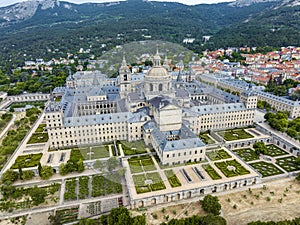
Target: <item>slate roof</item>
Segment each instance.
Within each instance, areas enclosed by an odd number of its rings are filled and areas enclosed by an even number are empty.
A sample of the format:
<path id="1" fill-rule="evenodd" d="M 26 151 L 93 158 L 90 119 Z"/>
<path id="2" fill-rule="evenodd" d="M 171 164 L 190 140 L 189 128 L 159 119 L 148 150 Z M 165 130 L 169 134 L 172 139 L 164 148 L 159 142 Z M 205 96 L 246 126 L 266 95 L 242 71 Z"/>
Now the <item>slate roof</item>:
<path id="1" fill-rule="evenodd" d="M 155 143 L 157 144 L 162 151 L 173 151 L 201 147 L 205 146 L 205 144 L 201 141 L 199 137 L 198 137 L 189 129 L 184 125 L 183 124 L 180 130 L 176 131 L 162 132 L 155 126 L 152 131 L 151 134 Z M 172 141 L 167 140 L 168 135 L 173 135 L 171 134 L 177 135 L 179 136 L 179 140 L 170 140 Z"/>
<path id="2" fill-rule="evenodd" d="M 197 115 L 211 114 L 227 112 L 231 112 L 247 110 L 247 109 L 244 104 L 245 103 L 231 103 L 227 104 L 219 104 L 211 105 L 195 106 L 190 109 L 192 111 L 196 113 L 197 113 Z"/>

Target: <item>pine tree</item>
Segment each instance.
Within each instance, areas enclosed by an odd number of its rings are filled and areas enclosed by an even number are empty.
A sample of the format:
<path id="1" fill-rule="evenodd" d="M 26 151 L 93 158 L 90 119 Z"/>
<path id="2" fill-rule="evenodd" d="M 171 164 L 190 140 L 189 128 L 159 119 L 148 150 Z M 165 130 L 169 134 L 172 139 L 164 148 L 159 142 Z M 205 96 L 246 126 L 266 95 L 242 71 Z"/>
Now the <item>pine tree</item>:
<path id="1" fill-rule="evenodd" d="M 40 177 L 41 175 L 42 167 L 40 161 L 38 165 L 38 171 Z"/>

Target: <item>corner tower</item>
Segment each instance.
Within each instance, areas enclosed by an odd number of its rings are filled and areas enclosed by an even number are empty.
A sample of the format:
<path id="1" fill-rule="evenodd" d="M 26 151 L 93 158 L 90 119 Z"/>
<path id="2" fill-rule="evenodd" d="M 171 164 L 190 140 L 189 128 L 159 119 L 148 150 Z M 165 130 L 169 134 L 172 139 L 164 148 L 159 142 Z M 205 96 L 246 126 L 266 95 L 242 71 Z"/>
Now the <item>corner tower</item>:
<path id="1" fill-rule="evenodd" d="M 119 70 L 120 89 L 120 96 L 121 98 L 125 98 L 128 92 L 129 93 L 131 90 L 131 72 L 127 65 L 126 60 L 124 55 L 123 58 L 121 66 Z"/>

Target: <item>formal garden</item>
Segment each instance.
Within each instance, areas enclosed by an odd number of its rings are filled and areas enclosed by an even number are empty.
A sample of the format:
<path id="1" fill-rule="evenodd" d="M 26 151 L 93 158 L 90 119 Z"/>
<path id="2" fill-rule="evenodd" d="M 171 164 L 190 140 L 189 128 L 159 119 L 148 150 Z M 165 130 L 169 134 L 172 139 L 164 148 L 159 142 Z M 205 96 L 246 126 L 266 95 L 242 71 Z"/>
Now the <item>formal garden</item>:
<path id="1" fill-rule="evenodd" d="M 253 138 L 254 136 L 247 132 L 243 129 L 231 129 L 233 130 L 219 131 L 218 134 L 227 141 L 231 141 L 243 139 Z"/>
<path id="2" fill-rule="evenodd" d="M 11 168 L 13 169 L 24 168 L 28 168 L 38 166 L 38 165 L 43 154 L 41 153 L 37 153 L 39 154 L 34 154 L 22 155 L 18 156 L 15 162 Z"/>
<path id="3" fill-rule="evenodd" d="M 250 163 L 251 166 L 264 177 L 272 176 L 282 174 L 283 172 L 283 171 L 276 167 L 274 164 L 265 162 L 263 161 L 259 161 L 261 162 Z"/>
<path id="4" fill-rule="evenodd" d="M 231 155 L 223 149 L 218 149 L 220 150 L 214 150 L 206 151 L 206 154 L 210 160 L 216 161 L 219 160 L 231 158 Z"/>
<path id="5" fill-rule="evenodd" d="M 288 153 L 280 148 L 272 144 L 270 145 L 266 145 L 267 151 L 265 155 L 271 156 L 274 157 L 278 156 L 287 155 Z"/>
<path id="6" fill-rule="evenodd" d="M 135 141 L 131 142 L 125 141 L 117 141 L 117 147 L 120 143 L 122 146 L 122 148 L 125 155 L 133 155 L 147 153 L 146 148 L 146 147 L 143 141 Z"/>
<path id="7" fill-rule="evenodd" d="M 205 170 L 210 177 L 214 180 L 217 180 L 222 178 L 211 165 L 207 164 L 205 165 L 203 165 L 204 170 Z"/>
<path id="8" fill-rule="evenodd" d="M 216 142 L 208 136 L 208 132 L 204 132 L 206 133 L 200 133 L 199 136 L 202 141 L 206 144 L 209 145 L 209 144 L 213 144 Z"/>
<path id="9" fill-rule="evenodd" d="M 276 164 L 278 165 L 286 171 L 288 172 L 292 172 L 300 170 L 300 165 L 298 164 L 297 164 L 296 160 L 297 158 L 293 156 L 288 156 L 290 157 L 278 158 L 276 160 Z"/>
<path id="10" fill-rule="evenodd" d="M 257 154 L 256 153 L 254 149 L 249 148 L 246 148 L 242 149 L 237 149 L 232 151 L 236 154 L 242 159 L 247 162 L 257 160 L 259 159 L 259 155 Z"/>
<path id="11" fill-rule="evenodd" d="M 143 155 L 145 156 L 135 156 L 129 159 L 128 160 L 129 165 L 130 167 L 131 173 L 140 173 L 146 171 L 152 171 L 156 170 L 156 168 L 152 159 L 151 156 L 147 155 Z"/>
<path id="12" fill-rule="evenodd" d="M 166 188 L 165 185 L 158 172 L 151 172 L 153 173 L 148 173 L 136 175 L 132 175 L 133 179 L 137 193 L 139 194 L 148 192 L 162 190 Z"/>
<path id="13" fill-rule="evenodd" d="M 176 187 L 180 187 L 181 185 L 181 183 L 176 175 L 173 171 L 174 170 L 165 170 L 164 172 L 172 188 Z"/>
<path id="14" fill-rule="evenodd" d="M 235 176 L 248 174 L 251 173 L 238 162 L 235 159 L 233 160 L 218 162 L 216 162 L 215 165 L 226 177 L 233 177 Z"/>

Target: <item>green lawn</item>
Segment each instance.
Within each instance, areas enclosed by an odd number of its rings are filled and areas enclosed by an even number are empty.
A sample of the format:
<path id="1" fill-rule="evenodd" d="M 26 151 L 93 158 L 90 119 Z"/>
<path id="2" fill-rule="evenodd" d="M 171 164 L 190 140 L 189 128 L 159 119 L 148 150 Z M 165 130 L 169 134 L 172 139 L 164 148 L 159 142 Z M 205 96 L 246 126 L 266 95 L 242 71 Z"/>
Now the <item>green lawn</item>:
<path id="1" fill-rule="evenodd" d="M 300 170 L 300 165 L 296 163 L 296 160 L 297 158 L 293 156 L 290 156 L 288 157 L 276 159 L 276 164 L 278 165 L 286 171 L 289 172 L 291 172 Z"/>
<path id="2" fill-rule="evenodd" d="M 206 144 L 213 144 L 216 142 L 210 138 L 207 133 L 203 133 L 199 135 L 200 139 Z"/>
<path id="3" fill-rule="evenodd" d="M 230 154 L 228 153 L 223 149 L 221 149 L 217 150 L 207 151 L 206 154 L 210 160 L 216 161 L 218 160 L 231 158 Z"/>
<path id="4" fill-rule="evenodd" d="M 171 186 L 172 187 L 177 187 L 181 186 L 181 183 L 176 175 L 177 174 L 174 174 L 173 170 L 165 170 L 164 173 L 165 171 L 165 175 L 166 175 Z"/>
<path id="5" fill-rule="evenodd" d="M 213 180 L 221 179 L 222 178 L 215 170 L 211 165 L 203 165 L 203 167 L 204 169 Z"/>
<path id="6" fill-rule="evenodd" d="M 255 152 L 253 149 L 249 148 L 244 148 L 246 149 L 238 149 L 233 151 L 241 158 L 245 161 L 247 162 L 252 161 L 259 159 L 259 157 Z"/>
<path id="7" fill-rule="evenodd" d="M 129 162 L 130 169 L 132 173 L 137 173 L 145 171 L 152 171 L 156 170 L 156 168 L 152 159 L 151 156 L 142 156 L 140 157 L 133 157 L 129 159 L 128 160 L 128 164 Z"/>
<path id="8" fill-rule="evenodd" d="M 48 133 L 33 133 L 28 142 L 26 143 L 28 144 L 43 143 L 48 141 L 49 137 L 48 138 Z"/>
<path id="9" fill-rule="evenodd" d="M 232 129 L 234 130 L 221 131 L 217 133 L 227 141 L 231 141 L 243 139 L 253 138 L 254 136 L 250 134 L 243 129 Z"/>
<path id="10" fill-rule="evenodd" d="M 265 154 L 273 157 L 284 155 L 287 155 L 288 153 L 280 148 L 272 144 L 270 145 L 266 145 L 266 146 L 268 150 L 267 154 Z"/>
<path id="11" fill-rule="evenodd" d="M 258 162 L 249 164 L 258 172 L 264 177 L 278 175 L 284 173 L 274 165 L 271 163 L 269 163 L 262 161 Z"/>
<path id="12" fill-rule="evenodd" d="M 109 152 L 109 148 L 103 145 L 99 145 L 99 146 L 90 147 L 82 148 L 79 149 L 84 158 L 84 160 L 95 159 L 106 158 L 110 157 Z"/>
<path id="13" fill-rule="evenodd" d="M 122 144 L 122 148 L 125 155 L 133 155 L 147 153 L 146 148 L 146 147 L 143 141 L 136 141 L 132 142 L 124 141 L 118 141 L 117 144 Z"/>
<path id="14" fill-rule="evenodd" d="M 18 169 L 20 163 L 21 168 L 26 168 L 33 167 L 37 166 L 40 161 L 41 158 L 43 154 L 41 153 L 37 153 L 39 154 L 34 154 L 24 155 L 18 156 L 15 162 L 12 167 L 12 169 Z"/>

